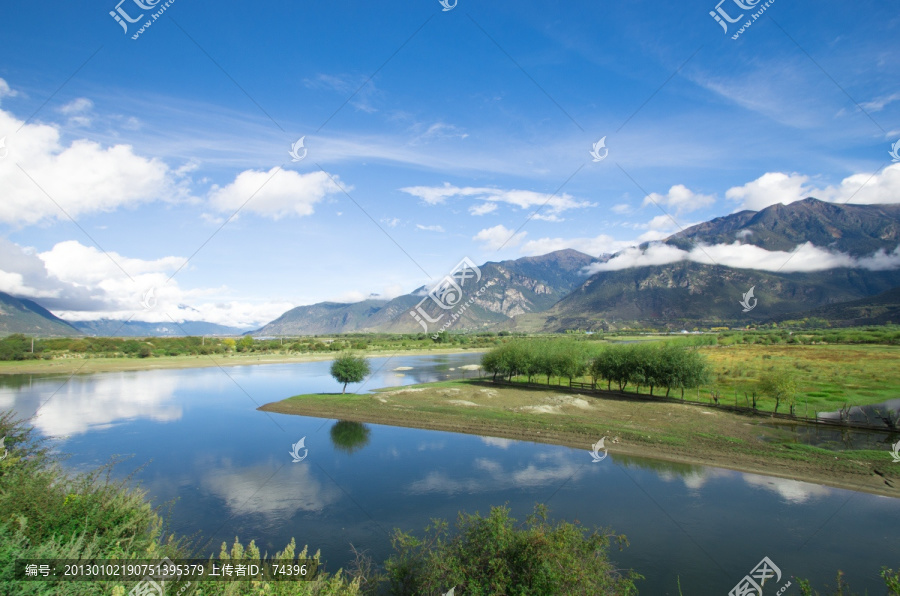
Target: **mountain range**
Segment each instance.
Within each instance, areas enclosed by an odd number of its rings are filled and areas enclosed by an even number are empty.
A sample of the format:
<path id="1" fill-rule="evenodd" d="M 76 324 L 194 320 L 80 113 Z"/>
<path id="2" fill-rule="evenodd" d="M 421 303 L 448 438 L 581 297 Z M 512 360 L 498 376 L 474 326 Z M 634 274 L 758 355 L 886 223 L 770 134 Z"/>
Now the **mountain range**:
<path id="1" fill-rule="evenodd" d="M 732 251 L 748 245 L 770 251 L 782 251 L 786 253 L 807 242 L 827 251 L 819 257 L 836 256 L 837 263 L 855 263 L 851 258 L 861 259 L 880 254 L 883 258 L 866 266 L 833 267 L 816 271 L 771 271 L 706 264 L 689 260 L 598 272 L 587 278 L 581 286 L 542 314 L 540 330 L 561 331 L 574 328 L 593 329 L 637 325 L 672 328 L 708 324 L 742 325 L 805 317 L 804 312 L 840 303 L 863 300 L 900 286 L 900 258 L 896 252 L 900 241 L 900 205 L 838 205 L 808 198 L 788 205 L 776 204 L 758 212 L 743 211 L 693 226 L 664 240 L 663 245 L 686 253 L 717 254 L 709 247 L 726 245 Z M 752 287 L 755 291 L 749 312 L 739 302 Z"/>
<path id="2" fill-rule="evenodd" d="M 45 336 L 69 336 L 80 335 L 80 331 L 69 323 L 59 318 L 32 300 L 16 298 L 0 291 L 0 336 L 18 333 Z"/>
<path id="3" fill-rule="evenodd" d="M 185 321 L 178 323 L 157 323 L 103 319 L 91 321 L 82 321 L 68 322 L 56 316 L 32 300 L 23 298 L 17 298 L 0 291 L 0 337 L 15 333 L 19 333 L 48 337 L 70 336 L 125 337 L 149 337 L 199 335 L 239 335 L 247 330 L 201 321 Z"/>
<path id="4" fill-rule="evenodd" d="M 145 337 L 188 336 L 218 336 L 239 335 L 248 330 L 201 321 L 182 321 L 178 323 L 157 323 L 137 321 L 125 321 L 104 319 L 89 321 L 76 321 L 71 324 L 84 335 L 100 337 Z"/>
<path id="5" fill-rule="evenodd" d="M 611 255 L 592 256 L 570 249 L 518 259 L 486 263 L 437 282 L 448 292 L 429 299 L 427 286 L 390 300 L 371 299 L 353 303 L 326 302 L 293 308 L 251 334 L 256 336 L 323 335 L 353 332 L 435 332 L 448 322 L 450 331 L 507 330 L 557 332 L 568 330 L 609 330 L 638 327 L 678 329 L 697 326 L 733 326 L 808 318 L 825 319 L 836 325 L 899 322 L 900 314 L 900 204 L 872 205 L 840 205 L 809 198 L 788 205 L 776 204 L 760 211 L 742 211 L 695 225 L 656 243 L 649 243 Z M 45 335 L 119 335 L 238 334 L 241 330 L 196 321 L 181 323 L 181 330 L 168 325 L 101 320 L 67 324 L 32 301 L 0 294 L 0 333 L 24 332 Z M 790 259 L 804 260 L 791 251 L 804 244 L 812 245 L 813 259 L 832 259 L 831 265 L 783 270 Z M 780 270 L 753 269 L 754 259 L 769 256 L 776 250 L 788 255 Z M 711 256 L 737 254 L 751 255 L 737 265 L 717 264 Z M 644 258 L 666 253 L 664 259 Z"/>
<path id="6" fill-rule="evenodd" d="M 467 330 L 486 329 L 506 322 L 519 315 L 545 311 L 581 284 L 585 277 L 580 271 L 599 260 L 570 248 L 545 255 L 498 262 L 488 262 L 478 268 L 479 279 L 467 278 L 464 283 L 471 284 L 478 290 L 484 289 L 453 326 L 453 330 Z M 330 334 L 346 332 L 397 332 L 410 333 L 426 330 L 410 313 L 427 296 L 424 285 L 411 293 L 389 300 L 371 300 L 350 304 L 328 302 L 294 308 L 253 333 L 264 336 Z M 429 298 L 422 305 L 432 320 L 444 313 Z M 475 296 L 472 285 L 461 287 L 464 300 Z"/>

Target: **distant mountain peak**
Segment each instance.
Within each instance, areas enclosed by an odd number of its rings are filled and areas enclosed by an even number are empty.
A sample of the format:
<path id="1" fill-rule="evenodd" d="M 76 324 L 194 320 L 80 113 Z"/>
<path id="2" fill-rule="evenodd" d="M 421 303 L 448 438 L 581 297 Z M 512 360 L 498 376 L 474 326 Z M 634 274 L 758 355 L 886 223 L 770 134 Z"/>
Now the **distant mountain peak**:
<path id="1" fill-rule="evenodd" d="M 67 322 L 55 316 L 49 311 L 30 299 L 24 298 L 18 298 L 0 291 L 0 336 L 16 333 L 44 336 L 72 336 L 81 334 L 77 329 Z"/>
<path id="2" fill-rule="evenodd" d="M 663 242 L 683 249 L 696 243 L 709 244 L 732 244 L 738 239 L 745 243 L 752 244 L 769 251 L 789 251 L 808 241 L 816 246 L 849 254 L 856 257 L 871 255 L 879 250 L 892 251 L 900 242 L 900 204 L 859 205 L 855 204 L 838 204 L 808 197 L 786 205 L 777 203 L 758 211 L 746 210 L 698 224 L 670 236 Z"/>

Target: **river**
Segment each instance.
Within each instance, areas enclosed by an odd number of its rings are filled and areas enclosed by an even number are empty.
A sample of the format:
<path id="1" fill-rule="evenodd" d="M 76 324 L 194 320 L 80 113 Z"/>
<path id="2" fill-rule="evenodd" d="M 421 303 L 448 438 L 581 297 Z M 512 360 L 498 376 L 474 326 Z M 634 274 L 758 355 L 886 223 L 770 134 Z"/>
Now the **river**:
<path id="1" fill-rule="evenodd" d="M 453 521 L 458 510 L 486 513 L 492 505 L 507 504 L 521 521 L 538 501 L 549 504 L 551 517 L 611 528 L 628 536 L 631 546 L 611 554 L 620 567 L 634 568 L 647 578 L 638 584 L 642 594 L 676 594 L 678 577 L 685 596 L 725 595 L 766 556 L 783 576 L 766 584 L 764 594 L 773 594 L 793 576 L 811 578 L 819 588 L 841 568 L 855 591 L 881 595 L 886 589 L 876 575 L 881 566 L 900 566 L 900 500 L 773 477 L 612 455 L 595 464 L 586 450 L 496 438 L 368 424 L 363 426 L 316 418 L 259 412 L 257 406 L 300 393 L 341 391 L 328 372 L 328 361 L 287 364 L 102 373 L 71 377 L 43 375 L 0 376 L 0 409 L 14 408 L 21 417 L 36 415 L 32 422 L 42 435 L 55 438 L 55 448 L 72 456 L 64 464 L 79 471 L 101 465 L 117 454 L 132 456 L 115 469 L 120 477 L 143 465 L 136 477 L 156 506 L 174 499 L 171 530 L 186 535 L 198 532 L 212 544 L 207 553 L 239 535 L 244 545 L 252 539 L 272 555 L 292 538 L 322 552 L 328 571 L 350 564 L 350 543 L 380 561 L 390 554 L 389 532 L 396 527 L 420 532 L 435 516 Z M 480 354 L 372 357 L 374 375 L 359 390 L 459 377 L 468 374 L 459 367 L 480 361 Z M 303 438 L 302 462 L 292 462 L 291 446 Z M 784 594 L 800 594 L 795 580 Z"/>

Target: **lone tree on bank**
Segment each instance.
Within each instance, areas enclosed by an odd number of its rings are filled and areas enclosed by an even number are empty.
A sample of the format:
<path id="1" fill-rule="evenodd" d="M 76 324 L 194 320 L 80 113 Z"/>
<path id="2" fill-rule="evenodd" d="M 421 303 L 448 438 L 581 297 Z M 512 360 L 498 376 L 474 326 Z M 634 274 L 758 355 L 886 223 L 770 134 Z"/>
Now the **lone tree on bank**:
<path id="1" fill-rule="evenodd" d="M 352 356 L 348 354 L 339 357 L 334 360 L 331 366 L 330 373 L 339 383 L 343 383 L 342 395 L 345 392 L 347 384 L 362 382 L 366 376 L 370 374 L 370 366 L 367 360 L 363 357 Z"/>
<path id="2" fill-rule="evenodd" d="M 790 412 L 793 416 L 796 399 L 796 395 L 798 388 L 796 377 L 790 372 L 786 370 L 777 370 L 764 377 L 759 385 L 761 392 L 775 399 L 775 407 L 774 412 L 777 413 L 779 407 L 782 402 L 786 402 L 790 407 Z"/>

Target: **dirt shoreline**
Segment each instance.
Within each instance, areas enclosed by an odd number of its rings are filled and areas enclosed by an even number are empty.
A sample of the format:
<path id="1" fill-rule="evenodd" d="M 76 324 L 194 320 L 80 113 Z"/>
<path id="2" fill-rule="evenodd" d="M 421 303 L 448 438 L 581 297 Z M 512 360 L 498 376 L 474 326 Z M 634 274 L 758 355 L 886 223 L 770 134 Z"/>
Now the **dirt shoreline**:
<path id="1" fill-rule="evenodd" d="M 106 372 L 217 367 L 293 363 L 333 360 L 336 356 L 336 351 L 318 354 L 276 355 L 247 355 L 233 354 L 225 356 L 221 355 L 173 356 L 142 358 L 65 358 L 46 360 L 0 362 L 0 375 L 25 374 L 83 374 Z M 484 350 L 453 349 L 411 350 L 368 352 L 364 355 L 372 358 L 385 357 L 467 353 L 480 353 Z"/>
<path id="2" fill-rule="evenodd" d="M 448 383 L 381 390 L 375 394 L 346 396 L 332 395 L 297 396 L 259 407 L 264 411 L 431 430 L 446 431 L 567 446 L 587 451 L 600 436 L 609 436 L 605 444 L 611 454 L 649 458 L 681 464 L 709 466 L 892 497 L 900 499 L 900 463 L 893 468 L 887 451 L 884 460 L 853 456 L 853 452 L 812 452 L 773 440 L 770 430 L 758 424 L 773 424 L 771 417 L 752 417 L 719 410 L 675 403 L 640 402 L 631 398 L 603 397 L 567 391 L 576 407 L 553 406 L 565 398 L 553 389 L 535 391 L 504 387 L 482 382 L 464 384 L 475 390 L 466 392 L 463 384 Z M 614 437 L 621 437 L 618 443 L 611 442 Z"/>

